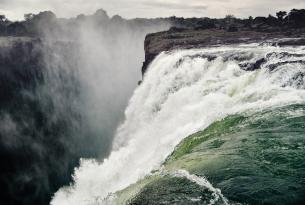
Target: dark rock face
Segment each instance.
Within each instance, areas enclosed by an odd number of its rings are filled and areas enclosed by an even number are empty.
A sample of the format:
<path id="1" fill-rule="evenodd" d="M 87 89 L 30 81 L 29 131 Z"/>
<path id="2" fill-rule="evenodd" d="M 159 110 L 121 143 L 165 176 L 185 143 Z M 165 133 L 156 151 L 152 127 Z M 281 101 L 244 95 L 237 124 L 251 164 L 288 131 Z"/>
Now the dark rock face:
<path id="1" fill-rule="evenodd" d="M 37 81 L 33 81 L 32 79 L 42 80 L 41 72 L 40 68 L 42 63 L 42 54 L 39 50 L 41 45 L 39 40 L 19 39 L 15 42 L 8 42 L 12 45 L 7 45 L 0 48 L 0 89 L 1 87 L 0 100 L 1 104 L 11 101 L 15 93 L 24 88 L 29 89 L 34 88 Z M 6 40 L 6 38 L 2 38 L 1 40 Z M 31 56 L 29 58 L 25 56 Z"/>
<path id="2" fill-rule="evenodd" d="M 46 59 L 55 61 L 56 49 L 65 49 L 70 50 L 72 45 L 60 43 L 56 45 L 53 53 L 48 51 L 48 46 L 38 39 L 22 38 L 6 38 L 0 40 L 6 43 L 0 45 L 0 120 L 0 159 L 2 166 L 0 173 L 0 204 L 48 204 L 53 193 L 61 186 L 70 182 L 73 169 L 78 165 L 78 161 L 81 156 L 94 156 L 94 153 L 89 154 L 88 150 L 81 151 L 83 146 L 89 146 L 90 138 L 78 138 L 77 132 L 80 132 L 80 127 L 81 117 L 69 99 L 75 98 L 78 92 L 77 81 L 70 76 L 66 76 L 63 72 L 61 76 L 66 84 L 72 83 L 76 88 L 73 90 L 63 88 L 64 84 L 52 84 L 50 77 L 51 68 L 46 63 Z M 60 89 L 62 94 L 60 98 L 72 104 L 65 104 L 58 105 L 53 95 L 46 91 L 45 88 L 53 85 L 53 89 Z"/>
<path id="3" fill-rule="evenodd" d="M 253 71 L 259 69 L 263 63 L 264 64 L 266 61 L 266 59 L 264 58 L 262 58 L 258 60 L 254 63 L 252 63 L 240 64 L 241 68 L 242 68 L 247 71 Z"/>
<path id="4" fill-rule="evenodd" d="M 48 199 L 43 192 L 49 192 L 47 182 L 42 179 L 44 174 L 38 172 L 42 169 L 40 160 L 44 162 L 45 158 L 37 155 L 38 150 L 43 142 L 32 143 L 34 138 L 39 137 L 38 133 L 30 129 L 39 124 L 42 128 L 44 117 L 40 106 L 38 106 L 38 102 L 25 93 L 34 93 L 37 85 L 43 82 L 41 67 L 42 63 L 41 43 L 30 40 L 28 41 L 20 40 L 14 41 L 9 43 L 12 44 L 0 47 L 0 87 L 1 91 L 0 100 L 0 118 L 1 124 L 0 137 L 1 141 L 0 146 L 0 159 L 2 163 L 2 168 L 0 172 L 1 194 L 1 204 L 16 204 L 20 203 L 27 204 L 31 203 L 34 197 L 38 197 L 34 202 L 41 203 L 46 203 Z M 24 139 L 20 139 L 20 135 L 24 135 Z M 26 114 L 27 118 L 23 118 Z"/>

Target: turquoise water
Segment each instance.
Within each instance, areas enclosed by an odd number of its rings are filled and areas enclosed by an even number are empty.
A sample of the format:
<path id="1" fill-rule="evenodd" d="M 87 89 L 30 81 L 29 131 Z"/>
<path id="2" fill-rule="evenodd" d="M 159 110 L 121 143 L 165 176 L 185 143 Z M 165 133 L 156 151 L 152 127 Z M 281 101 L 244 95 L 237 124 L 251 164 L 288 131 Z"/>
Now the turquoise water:
<path id="1" fill-rule="evenodd" d="M 213 186 L 219 188 L 224 196 L 228 199 L 229 203 L 256 204 L 305 204 L 305 105 L 297 104 L 256 112 L 250 112 L 229 116 L 212 124 L 206 129 L 190 136 L 183 140 L 164 164 L 165 169 L 172 171 L 183 169 L 194 175 L 206 177 Z M 212 194 L 206 189 L 194 184 L 186 179 L 165 176 L 147 184 L 129 204 L 208 204 Z M 214 204 L 226 204 L 220 201 Z"/>

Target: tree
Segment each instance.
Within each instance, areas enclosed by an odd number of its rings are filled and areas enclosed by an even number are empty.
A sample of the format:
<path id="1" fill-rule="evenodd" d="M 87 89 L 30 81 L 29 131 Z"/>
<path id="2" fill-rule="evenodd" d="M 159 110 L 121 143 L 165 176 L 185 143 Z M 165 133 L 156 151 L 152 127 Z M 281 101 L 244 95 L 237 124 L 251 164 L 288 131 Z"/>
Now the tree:
<path id="1" fill-rule="evenodd" d="M 234 15 L 228 14 L 230 15 L 226 15 L 225 18 L 225 22 L 228 24 L 233 24 L 234 23 L 236 19 Z"/>
<path id="2" fill-rule="evenodd" d="M 0 15 L 0 22 L 5 22 L 7 19 L 5 15 Z"/>
<path id="3" fill-rule="evenodd" d="M 81 21 L 86 19 L 86 16 L 83 14 L 79 14 L 76 18 L 77 20 L 81 20 Z"/>
<path id="4" fill-rule="evenodd" d="M 305 27 L 305 9 L 299 9 L 301 10 L 296 9 L 292 9 L 289 14 L 287 18 L 288 18 L 288 22 L 291 26 L 298 27 Z"/>
<path id="5" fill-rule="evenodd" d="M 244 24 L 248 27 L 251 27 L 254 21 L 254 18 L 251 16 L 250 15 L 246 21 L 245 20 L 246 24 Z"/>
<path id="6" fill-rule="evenodd" d="M 26 14 L 24 14 L 24 19 L 27 21 L 32 20 L 34 18 L 34 14 L 30 13 Z"/>
<path id="7" fill-rule="evenodd" d="M 102 9 L 100 9 L 96 11 L 94 15 L 97 19 L 104 20 L 109 20 L 109 17 L 106 11 Z"/>
<path id="8" fill-rule="evenodd" d="M 269 14 L 269 15 L 266 22 L 267 22 L 268 26 L 269 25 L 275 26 L 279 24 L 279 20 L 275 17 Z"/>
<path id="9" fill-rule="evenodd" d="M 287 13 L 286 11 L 280 11 L 276 13 L 277 18 L 281 21 L 283 21 L 284 17 L 288 14 Z"/>

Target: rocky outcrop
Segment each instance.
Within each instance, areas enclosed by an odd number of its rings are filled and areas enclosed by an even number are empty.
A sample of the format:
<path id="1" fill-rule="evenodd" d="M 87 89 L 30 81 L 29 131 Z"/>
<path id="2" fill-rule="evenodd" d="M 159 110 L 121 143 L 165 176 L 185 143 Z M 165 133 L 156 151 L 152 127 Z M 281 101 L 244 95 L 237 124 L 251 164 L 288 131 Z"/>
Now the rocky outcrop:
<path id="1" fill-rule="evenodd" d="M 268 44 L 276 46 L 290 46 L 305 45 L 305 28 L 299 29 L 291 29 L 286 31 L 268 32 L 261 32 L 253 30 L 246 29 L 235 32 L 230 32 L 225 30 L 217 29 L 207 29 L 203 30 L 189 29 L 183 29 L 171 28 L 169 31 L 161 32 L 147 35 L 145 41 L 145 62 L 143 63 L 142 72 L 143 75 L 154 58 L 160 53 L 164 51 L 169 51 L 177 49 L 184 49 L 199 48 L 211 46 L 224 45 L 240 44 L 245 43 L 255 43 L 259 42 Z M 257 62 L 257 65 L 261 64 L 261 62 Z M 255 68 L 250 68 L 251 71 Z"/>

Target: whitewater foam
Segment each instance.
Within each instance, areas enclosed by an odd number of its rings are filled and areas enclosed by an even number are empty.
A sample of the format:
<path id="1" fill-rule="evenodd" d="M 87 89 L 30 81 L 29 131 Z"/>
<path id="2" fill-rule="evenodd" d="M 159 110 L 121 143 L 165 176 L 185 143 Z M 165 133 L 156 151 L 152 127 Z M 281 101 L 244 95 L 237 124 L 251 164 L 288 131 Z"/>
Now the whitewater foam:
<path id="1" fill-rule="evenodd" d="M 258 45 L 243 46 L 237 47 L 224 47 L 194 50 L 186 50 L 160 54 L 153 62 L 146 73 L 144 82 L 135 91 L 125 112 L 126 121 L 118 128 L 111 155 L 101 163 L 94 160 L 81 159 L 81 166 L 75 170 L 73 185 L 60 189 L 55 195 L 51 203 L 55 205 L 76 204 L 103 204 L 104 199 L 136 182 L 155 169 L 159 169 L 161 164 L 183 138 L 197 131 L 205 128 L 213 122 L 230 114 L 254 110 L 262 110 L 271 107 L 303 102 L 305 101 L 305 91 L 299 85 L 294 83 L 295 77 L 299 73 L 305 73 L 305 68 L 303 64 L 291 64 L 280 65 L 272 71 L 267 66 L 282 61 L 279 57 L 273 56 L 258 70 L 249 72 L 241 69 L 240 65 L 241 61 L 254 61 L 266 57 L 268 53 L 288 52 L 292 53 L 305 54 L 305 50 L 301 48 L 258 47 Z M 203 55 L 217 55 L 216 59 L 210 60 Z M 240 57 L 245 56 L 239 60 L 235 59 L 236 55 Z M 201 178 L 198 183 L 203 183 Z"/>
<path id="2" fill-rule="evenodd" d="M 167 174 L 174 177 L 185 178 L 199 185 L 200 186 L 209 190 L 212 192 L 213 197 L 210 201 L 208 205 L 212 205 L 215 204 L 220 201 L 225 205 L 227 205 L 229 204 L 227 199 L 222 195 L 221 190 L 214 187 L 213 186 L 205 177 L 200 177 L 196 175 L 193 175 L 188 172 L 185 170 L 178 170 L 174 172 L 169 172 L 165 171 L 165 175 Z"/>

